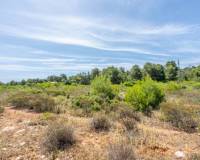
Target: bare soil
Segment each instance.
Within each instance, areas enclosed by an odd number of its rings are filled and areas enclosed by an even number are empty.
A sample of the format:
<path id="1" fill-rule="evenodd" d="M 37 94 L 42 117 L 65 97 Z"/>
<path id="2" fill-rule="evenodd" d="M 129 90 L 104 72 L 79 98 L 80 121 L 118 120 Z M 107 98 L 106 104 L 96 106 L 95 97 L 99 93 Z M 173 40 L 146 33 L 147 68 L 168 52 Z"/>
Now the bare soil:
<path id="1" fill-rule="evenodd" d="M 77 141 L 75 145 L 68 149 L 57 154 L 57 160 L 107 160 L 107 149 L 109 144 L 117 141 L 125 137 L 129 137 L 132 143 L 138 159 L 175 159 L 175 152 L 180 151 L 184 152 L 186 156 L 185 159 L 188 159 L 189 156 L 194 153 L 200 153 L 200 134 L 197 133 L 189 134 L 171 127 L 169 125 L 152 118 L 144 118 L 138 125 L 140 131 L 138 135 L 128 135 L 124 131 L 122 125 L 118 122 L 113 122 L 113 127 L 109 132 L 97 133 L 90 129 L 90 118 L 76 117 L 72 116 L 69 114 L 64 114 L 60 115 L 56 115 L 56 118 L 60 118 L 69 122 L 75 129 L 75 134 Z M 4 113 L 0 117 L 0 160 L 47 160 L 51 159 L 51 155 L 44 155 L 41 143 L 42 138 L 50 120 L 44 122 L 41 120 L 42 114 L 32 112 L 25 110 L 16 110 L 11 107 L 6 107 Z"/>

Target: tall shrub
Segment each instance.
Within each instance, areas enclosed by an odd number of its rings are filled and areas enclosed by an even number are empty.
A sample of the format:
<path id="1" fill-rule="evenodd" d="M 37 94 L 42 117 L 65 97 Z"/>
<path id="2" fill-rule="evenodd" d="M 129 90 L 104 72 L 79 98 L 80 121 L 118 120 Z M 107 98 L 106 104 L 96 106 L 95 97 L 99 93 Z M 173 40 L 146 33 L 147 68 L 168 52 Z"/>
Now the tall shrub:
<path id="1" fill-rule="evenodd" d="M 156 109 L 159 105 L 164 99 L 164 94 L 155 81 L 151 80 L 150 78 L 146 78 L 145 80 L 139 82 L 129 89 L 127 91 L 125 98 L 126 101 L 132 105 L 135 109 L 135 110 L 142 111 L 142 112 L 151 111 L 152 109 Z"/>
<path id="2" fill-rule="evenodd" d="M 99 96 L 103 98 L 113 99 L 114 97 L 114 95 L 111 83 L 109 79 L 103 76 L 98 76 L 100 77 L 97 77 L 92 81 L 91 86 L 91 92 L 94 96 L 95 95 Z"/>

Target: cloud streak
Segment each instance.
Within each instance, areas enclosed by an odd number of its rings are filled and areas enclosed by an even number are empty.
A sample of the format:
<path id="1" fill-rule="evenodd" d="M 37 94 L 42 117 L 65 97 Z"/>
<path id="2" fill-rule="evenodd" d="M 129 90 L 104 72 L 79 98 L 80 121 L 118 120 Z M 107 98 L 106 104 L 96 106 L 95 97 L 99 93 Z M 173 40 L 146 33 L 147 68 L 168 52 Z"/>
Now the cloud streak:
<path id="1" fill-rule="evenodd" d="M 197 15 L 186 15 L 191 12 L 180 12 L 184 7 L 188 9 L 187 5 L 182 4 L 181 6 L 172 0 L 167 1 L 163 0 L 116 0 L 114 4 L 112 0 L 97 0 L 93 1 L 87 0 L 61 0 L 57 2 L 53 0 L 21 0 L 19 3 L 9 0 L 2 2 L 0 8 L 0 71 L 19 72 L 40 72 L 51 73 L 51 71 L 59 72 L 70 72 L 87 71 L 94 67 L 103 67 L 111 65 L 130 67 L 134 63 L 141 65 L 148 61 L 158 63 L 163 63 L 168 60 L 174 59 L 175 60 L 180 59 L 183 66 L 200 63 L 199 47 L 200 23 L 194 19 Z M 169 4 L 176 6 L 176 11 L 169 7 Z M 191 22 L 181 18 L 190 16 Z"/>

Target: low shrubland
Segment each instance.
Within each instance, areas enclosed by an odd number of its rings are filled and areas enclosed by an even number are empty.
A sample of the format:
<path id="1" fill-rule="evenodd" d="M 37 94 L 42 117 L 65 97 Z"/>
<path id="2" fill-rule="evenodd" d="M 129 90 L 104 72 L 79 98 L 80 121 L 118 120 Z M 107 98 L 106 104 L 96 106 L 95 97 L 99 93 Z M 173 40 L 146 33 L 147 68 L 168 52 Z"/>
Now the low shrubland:
<path id="1" fill-rule="evenodd" d="M 13 106 L 16 108 L 28 109 L 33 110 L 36 112 L 54 112 L 55 106 L 56 106 L 55 102 L 53 98 L 44 94 L 34 94 L 26 92 L 16 92 L 18 93 L 11 94 L 8 99 L 8 102 Z"/>

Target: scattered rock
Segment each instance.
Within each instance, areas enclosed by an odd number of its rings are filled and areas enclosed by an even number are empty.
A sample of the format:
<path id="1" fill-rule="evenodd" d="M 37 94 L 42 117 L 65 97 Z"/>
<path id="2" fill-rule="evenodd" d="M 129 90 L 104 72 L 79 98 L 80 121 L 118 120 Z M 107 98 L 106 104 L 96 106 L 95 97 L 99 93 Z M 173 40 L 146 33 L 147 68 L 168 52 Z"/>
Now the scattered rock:
<path id="1" fill-rule="evenodd" d="M 15 159 L 17 160 L 22 160 L 24 159 L 20 156 Z"/>
<path id="2" fill-rule="evenodd" d="M 18 145 L 23 146 L 27 143 L 23 142 L 22 142 Z"/>
<path id="3" fill-rule="evenodd" d="M 179 151 L 175 152 L 175 155 L 177 159 L 181 159 L 186 157 L 184 152 L 182 151 Z"/>

